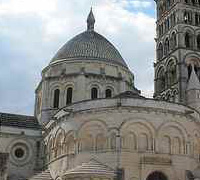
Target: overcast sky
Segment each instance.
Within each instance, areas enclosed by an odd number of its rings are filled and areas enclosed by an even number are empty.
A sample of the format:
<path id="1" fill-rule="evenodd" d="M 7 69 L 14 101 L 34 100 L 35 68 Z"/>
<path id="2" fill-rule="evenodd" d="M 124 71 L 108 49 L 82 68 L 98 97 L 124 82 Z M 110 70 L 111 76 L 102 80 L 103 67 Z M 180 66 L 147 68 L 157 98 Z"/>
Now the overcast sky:
<path id="1" fill-rule="evenodd" d="M 6 112 L 22 114 L 33 114 L 34 110 L 34 91 L 41 78 L 41 71 L 50 61 L 59 48 L 71 38 L 86 29 L 86 18 L 92 5 L 96 21 L 95 30 L 111 41 L 120 52 L 122 56 L 126 61 L 135 76 L 135 84 L 138 89 L 142 90 L 143 94 L 148 95 L 153 93 L 153 65 L 155 54 L 155 44 L 154 40 L 155 36 L 155 5 L 153 0 L 61 0 L 0 0 L 0 112 Z"/>

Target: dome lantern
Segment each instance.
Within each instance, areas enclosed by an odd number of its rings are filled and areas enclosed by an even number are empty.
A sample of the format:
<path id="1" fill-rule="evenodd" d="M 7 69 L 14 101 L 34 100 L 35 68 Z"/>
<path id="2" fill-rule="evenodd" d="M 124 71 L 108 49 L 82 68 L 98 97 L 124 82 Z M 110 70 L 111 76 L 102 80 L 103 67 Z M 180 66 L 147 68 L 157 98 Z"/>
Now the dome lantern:
<path id="1" fill-rule="evenodd" d="M 93 12 L 91 7 L 91 9 L 87 19 L 87 30 L 90 31 L 94 31 L 95 18 L 94 17 Z"/>

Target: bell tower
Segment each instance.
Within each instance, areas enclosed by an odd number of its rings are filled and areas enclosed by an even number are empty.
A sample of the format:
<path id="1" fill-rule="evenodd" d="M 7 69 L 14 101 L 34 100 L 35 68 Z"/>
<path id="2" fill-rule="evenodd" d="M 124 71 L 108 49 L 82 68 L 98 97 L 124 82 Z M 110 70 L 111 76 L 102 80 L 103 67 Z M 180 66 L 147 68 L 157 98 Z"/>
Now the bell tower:
<path id="1" fill-rule="evenodd" d="M 156 40 L 156 61 L 154 65 L 155 71 L 155 80 L 154 98 L 174 102 L 178 102 L 182 103 L 187 104 L 187 92 L 186 92 L 189 80 L 193 66 L 198 79 L 200 78 L 200 0 L 156 0 L 157 13 L 156 32 L 157 33 Z"/>

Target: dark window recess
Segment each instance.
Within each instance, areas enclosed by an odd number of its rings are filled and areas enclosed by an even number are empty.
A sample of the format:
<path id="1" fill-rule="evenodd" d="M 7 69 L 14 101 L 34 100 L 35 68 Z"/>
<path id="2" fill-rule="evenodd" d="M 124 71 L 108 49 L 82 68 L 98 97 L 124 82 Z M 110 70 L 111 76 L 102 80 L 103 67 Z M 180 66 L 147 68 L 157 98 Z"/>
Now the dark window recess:
<path id="1" fill-rule="evenodd" d="M 98 92 L 97 88 L 92 88 L 91 91 L 91 99 L 97 99 L 98 97 Z"/>
<path id="2" fill-rule="evenodd" d="M 147 180 L 168 180 L 168 178 L 161 172 L 156 172 L 158 171 L 151 173 L 147 178 Z"/>
<path id="3" fill-rule="evenodd" d="M 188 67 L 188 81 L 189 79 L 189 78 L 191 74 L 192 70 L 192 66 L 190 64 Z"/>
<path id="4" fill-rule="evenodd" d="M 185 39 L 185 45 L 188 49 L 190 46 L 190 35 L 187 33 L 186 32 Z"/>
<path id="5" fill-rule="evenodd" d="M 104 94 L 106 94 L 106 98 L 108 98 L 112 97 L 112 90 L 110 89 L 106 89 L 106 93 Z"/>
<path id="6" fill-rule="evenodd" d="M 196 4 L 195 0 L 191 0 L 193 6 L 194 5 Z"/>
<path id="7" fill-rule="evenodd" d="M 24 155 L 24 150 L 21 148 L 17 148 L 14 153 L 16 154 L 14 155 L 18 158 L 22 158 Z"/>
<path id="8" fill-rule="evenodd" d="M 67 105 L 72 103 L 73 89 L 71 87 L 67 89 L 67 96 L 66 103 Z"/>
<path id="9" fill-rule="evenodd" d="M 57 88 L 54 92 L 54 99 L 53 106 L 54 108 L 58 108 L 59 106 L 59 100 L 60 90 L 58 89 Z"/>
<path id="10" fill-rule="evenodd" d="M 197 48 L 200 49 L 200 35 L 198 35 L 197 38 Z"/>
<path id="11" fill-rule="evenodd" d="M 39 157 L 40 147 L 40 141 L 37 141 L 36 143 L 36 147 L 37 151 L 36 156 Z"/>

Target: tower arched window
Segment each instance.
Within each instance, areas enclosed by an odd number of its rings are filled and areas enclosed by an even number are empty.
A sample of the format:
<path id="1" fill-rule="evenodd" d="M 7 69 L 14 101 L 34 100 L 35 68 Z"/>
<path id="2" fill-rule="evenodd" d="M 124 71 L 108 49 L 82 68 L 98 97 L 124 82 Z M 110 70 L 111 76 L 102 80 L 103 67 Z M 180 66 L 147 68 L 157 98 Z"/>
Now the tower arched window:
<path id="1" fill-rule="evenodd" d="M 167 55 L 169 51 L 169 39 L 167 38 L 165 42 L 165 55 Z"/>
<path id="2" fill-rule="evenodd" d="M 177 78 L 176 75 L 177 77 L 176 66 L 172 61 L 168 66 L 167 69 L 168 73 L 167 71 L 168 77 L 168 85 L 170 86 L 174 84 L 176 82 Z"/>
<path id="3" fill-rule="evenodd" d="M 177 41 L 176 37 L 176 33 L 174 32 L 173 31 L 171 38 L 171 45 L 173 50 L 176 46 L 177 44 L 176 40 Z"/>
<path id="4" fill-rule="evenodd" d="M 199 25 L 200 22 L 198 21 L 200 21 L 199 16 L 196 12 L 195 17 L 195 24 L 196 26 Z"/>
<path id="5" fill-rule="evenodd" d="M 156 89 L 159 91 L 157 92 L 161 92 L 165 89 L 166 79 L 163 67 L 162 69 L 159 70 L 157 77 L 157 82 Z"/>
<path id="6" fill-rule="evenodd" d="M 186 48 L 190 48 L 191 46 L 191 35 L 187 32 L 185 35 L 185 44 Z"/>
<path id="7" fill-rule="evenodd" d="M 190 64 L 187 69 L 188 71 L 188 81 L 189 79 L 189 78 L 191 74 L 192 70 L 192 66 Z"/>
<path id="8" fill-rule="evenodd" d="M 195 0 L 191 0 L 192 5 L 195 5 L 196 1 L 195 3 Z"/>
<path id="9" fill-rule="evenodd" d="M 158 59 L 161 59 L 163 56 L 163 46 L 161 42 L 158 47 L 157 53 L 158 57 Z"/>
<path id="10" fill-rule="evenodd" d="M 176 23 L 176 14 L 175 12 L 172 16 L 173 27 Z"/>
<path id="11" fill-rule="evenodd" d="M 54 91 L 54 95 L 53 106 L 54 108 L 58 108 L 59 106 L 59 102 L 60 90 L 59 89 L 55 89 Z"/>
<path id="12" fill-rule="evenodd" d="M 94 86 L 91 90 L 91 99 L 97 99 L 98 97 L 98 89 L 95 87 Z"/>
<path id="13" fill-rule="evenodd" d="M 68 105 L 68 104 L 72 103 L 73 90 L 70 86 L 67 90 L 66 104 Z"/>
<path id="14" fill-rule="evenodd" d="M 112 90 L 110 89 L 106 89 L 105 93 L 106 97 L 107 98 L 113 97 L 112 96 Z"/>
<path id="15" fill-rule="evenodd" d="M 171 4 L 171 0 L 167 0 L 167 9 L 169 9 Z"/>
<path id="16" fill-rule="evenodd" d="M 185 11 L 184 16 L 184 22 L 188 24 L 191 24 L 192 22 L 192 12 L 190 11 Z"/>
<path id="17" fill-rule="evenodd" d="M 197 37 L 197 48 L 200 49 L 200 33 Z"/>

